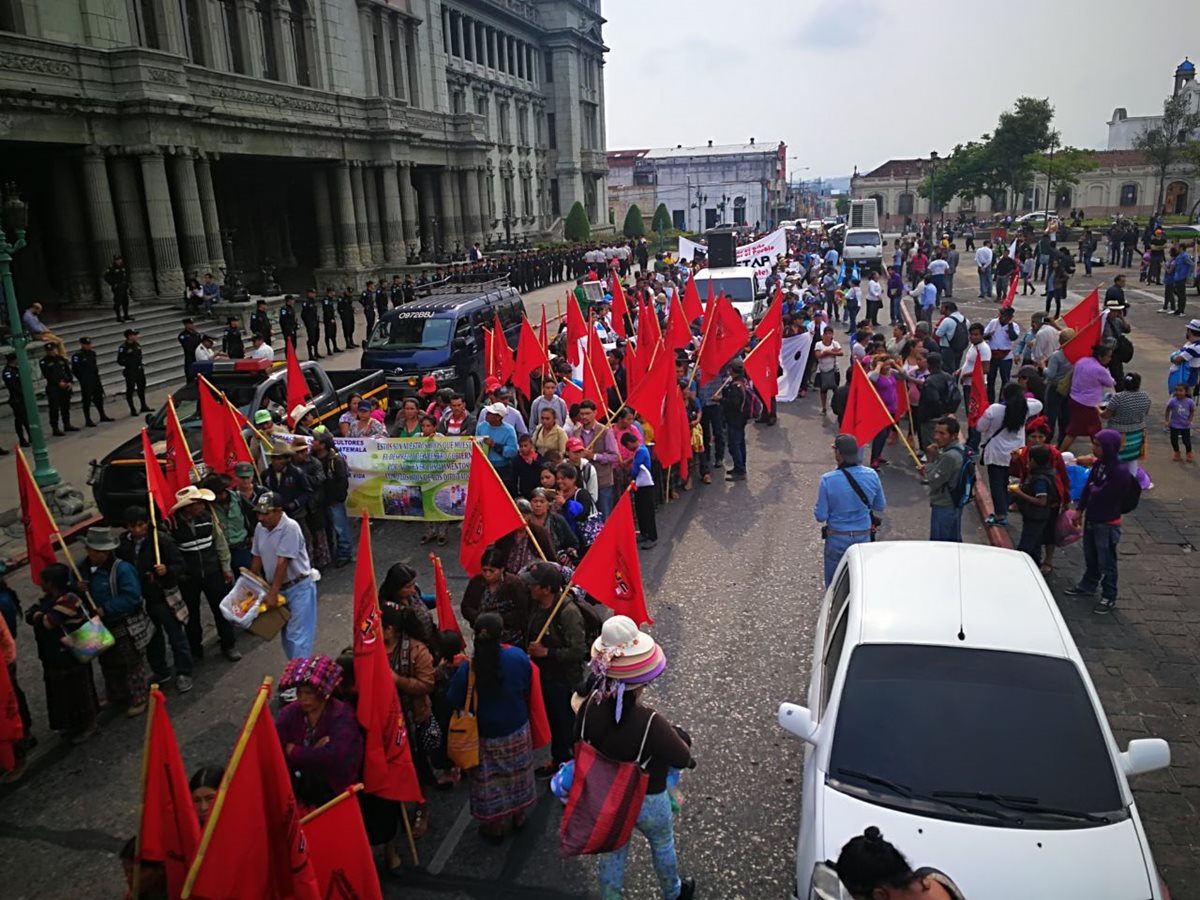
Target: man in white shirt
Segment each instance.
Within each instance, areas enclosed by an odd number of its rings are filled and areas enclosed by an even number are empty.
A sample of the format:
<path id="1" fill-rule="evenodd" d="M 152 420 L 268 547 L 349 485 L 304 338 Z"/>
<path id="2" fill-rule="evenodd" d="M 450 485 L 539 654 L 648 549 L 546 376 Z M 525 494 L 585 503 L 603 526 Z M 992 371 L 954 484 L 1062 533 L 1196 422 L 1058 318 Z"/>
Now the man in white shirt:
<path id="1" fill-rule="evenodd" d="M 1012 353 L 1014 342 L 1020 337 L 1020 329 L 1013 323 L 1014 311 L 1010 306 L 1000 309 L 997 317 L 989 321 L 983 330 L 990 349 L 991 362 L 987 374 L 987 394 L 989 403 L 995 402 L 995 384 L 998 377 L 1002 386 L 1010 380 L 1012 369 Z"/>
<path id="2" fill-rule="evenodd" d="M 281 594 L 286 598 L 290 616 L 281 636 L 281 644 L 288 659 L 311 656 L 317 625 L 317 591 L 301 526 L 283 511 L 280 495 L 268 491 L 256 500 L 255 509 L 258 523 L 253 536 L 251 570 L 271 584 L 271 596 Z"/>
<path id="3" fill-rule="evenodd" d="M 985 240 L 981 246 L 976 250 L 975 259 L 979 275 L 980 291 L 979 298 L 984 299 L 990 299 L 992 292 L 992 273 L 991 268 L 993 261 L 993 253 L 990 240 Z"/>
<path id="4" fill-rule="evenodd" d="M 1050 357 L 1059 347 L 1059 330 L 1045 314 L 1040 312 L 1034 314 L 1032 318 L 1032 326 L 1035 333 L 1031 354 L 1034 364 L 1044 369 Z"/>
<path id="5" fill-rule="evenodd" d="M 971 324 L 968 331 L 969 343 L 965 353 L 958 373 L 965 392 L 969 387 L 976 362 L 979 361 L 983 367 L 982 371 L 985 377 L 990 366 L 991 356 L 991 350 L 984 338 L 984 326 L 977 322 Z"/>
<path id="6" fill-rule="evenodd" d="M 205 334 L 202 338 L 200 346 L 196 350 L 194 354 L 194 358 L 197 363 L 202 362 L 208 362 L 214 359 L 226 358 L 225 354 L 215 349 L 214 340 L 210 335 Z"/>
<path id="7" fill-rule="evenodd" d="M 939 250 L 939 255 L 929 262 L 927 266 L 927 271 L 932 277 L 933 282 L 937 288 L 937 299 L 940 301 L 942 297 L 946 295 L 947 291 L 946 280 L 946 274 L 949 269 L 949 264 L 941 255 Z"/>
<path id="8" fill-rule="evenodd" d="M 879 279 L 879 272 L 872 270 L 866 289 L 867 317 L 869 322 L 874 326 L 879 327 L 878 314 L 882 307 L 884 292 Z"/>
<path id="9" fill-rule="evenodd" d="M 261 334 L 256 333 L 252 335 L 252 349 L 249 357 L 253 359 L 273 361 L 274 357 L 274 349 L 263 341 Z"/>

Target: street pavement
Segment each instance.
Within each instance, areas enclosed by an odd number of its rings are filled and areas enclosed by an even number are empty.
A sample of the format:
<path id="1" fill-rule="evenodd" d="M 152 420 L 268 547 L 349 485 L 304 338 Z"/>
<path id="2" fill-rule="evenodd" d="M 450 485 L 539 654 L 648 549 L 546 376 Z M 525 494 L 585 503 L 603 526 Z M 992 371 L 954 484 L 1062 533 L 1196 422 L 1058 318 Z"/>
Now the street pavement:
<path id="1" fill-rule="evenodd" d="M 667 672 L 647 692 L 647 702 L 692 735 L 699 767 L 684 775 L 677 841 L 682 872 L 697 878 L 701 896 L 727 898 L 783 897 L 793 886 L 802 745 L 776 728 L 777 703 L 804 697 L 821 582 L 821 545 L 811 510 L 819 475 L 829 467 L 833 421 L 822 419 L 811 400 L 782 406 L 777 427 L 752 426 L 748 482 L 700 486 L 659 510 L 662 540 L 642 558 L 655 634 L 670 659 Z M 1122 591 L 1117 612 L 1103 619 L 1090 614 L 1090 605 L 1061 595 L 1081 571 L 1079 547 L 1060 552 L 1052 584 L 1120 741 L 1153 734 L 1172 743 L 1172 768 L 1135 780 L 1135 791 L 1157 860 L 1176 897 L 1200 896 L 1200 710 L 1197 703 L 1199 614 L 1192 598 L 1197 540 L 1189 500 L 1196 495 L 1197 468 L 1170 463 L 1164 435 L 1152 428 L 1147 468 L 1156 484 L 1125 524 L 1121 555 Z M 116 851 L 134 829 L 143 720 L 112 719 L 89 745 L 68 750 L 45 732 L 40 673 L 28 632 L 21 629 L 19 675 L 30 697 L 41 746 L 37 765 L 16 787 L 0 787 L 0 864 L 6 874 L 4 895 L 18 898 L 116 896 L 123 886 Z M 543 796 L 524 832 L 498 849 L 482 842 L 469 818 L 465 786 L 449 794 L 434 793 L 430 831 L 418 844 L 422 867 L 384 878 L 385 896 L 421 898 L 595 897 L 594 861 L 558 859 L 559 801 Z M 181 698 L 168 689 L 170 710 L 188 770 L 226 759 L 262 675 L 278 675 L 284 661 L 280 648 L 243 637 L 244 660 L 230 665 L 213 652 L 197 669 L 196 689 Z M 1161 418 L 1167 353 L 1183 338 L 1181 322 L 1148 311 L 1159 304 L 1157 290 L 1149 298 L 1132 293 L 1136 357 L 1127 369 L 1142 372 L 1155 402 L 1151 421 Z M 881 473 L 890 504 L 882 539 L 924 539 L 929 526 L 924 492 L 900 445 L 893 445 Z M 352 569 L 329 572 L 320 585 L 319 651 L 335 654 L 351 642 Z M 428 587 L 432 572 L 415 524 L 378 522 L 372 527 L 377 577 L 398 560 L 414 565 Z M 635 835 L 628 868 L 627 897 L 657 896 L 645 842 Z M 973 320 L 995 306 L 975 299 L 969 262 L 958 278 L 958 293 Z M 527 297 L 532 319 L 562 295 L 561 285 Z M 455 599 L 466 584 L 451 543 L 445 559 Z M 968 541 L 986 540 L 971 508 L 963 520 Z M 1018 297 L 1019 318 L 1040 307 L 1040 299 Z M 1077 277 L 1071 295 L 1082 296 L 1092 285 Z M 30 597 L 23 574 L 13 580 Z"/>

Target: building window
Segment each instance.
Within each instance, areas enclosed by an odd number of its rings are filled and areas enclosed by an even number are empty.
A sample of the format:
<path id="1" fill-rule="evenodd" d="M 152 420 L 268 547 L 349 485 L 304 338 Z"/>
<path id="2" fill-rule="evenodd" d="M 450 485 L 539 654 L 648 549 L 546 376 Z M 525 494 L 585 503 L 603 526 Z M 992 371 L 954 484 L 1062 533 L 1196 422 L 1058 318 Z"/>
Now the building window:
<path id="1" fill-rule="evenodd" d="M 543 54 L 544 76 L 546 82 L 551 84 L 554 80 L 554 72 L 552 62 L 553 58 L 551 53 L 548 52 Z"/>
<path id="2" fill-rule="evenodd" d="M 510 217 L 514 214 L 513 201 L 513 181 L 511 175 L 502 176 L 503 208 L 505 216 Z"/>
<path id="3" fill-rule="evenodd" d="M 686 231 L 686 210 L 680 209 L 674 209 L 672 212 L 672 220 L 674 229 L 678 231 Z"/>
<path id="4" fill-rule="evenodd" d="M 203 28 L 201 5 L 201 0 L 186 0 L 184 10 L 187 33 L 189 60 L 196 65 L 207 66 L 209 62 L 206 57 L 203 38 Z M 0 0 L 0 10 L 3 10 L 4 2 Z M 0 12 L 0 22 L 4 14 Z"/>
<path id="5" fill-rule="evenodd" d="M 242 56 L 242 40 L 238 15 L 236 4 L 236 0 L 220 0 L 222 19 L 227 56 L 226 60 L 229 70 L 239 74 L 246 74 L 245 62 Z"/>
<path id="6" fill-rule="evenodd" d="M 735 196 L 733 204 L 733 224 L 743 226 L 747 224 L 746 219 L 746 198 L 743 196 Z"/>
<path id="7" fill-rule="evenodd" d="M 482 65 L 487 65 L 486 34 L 486 29 L 481 23 L 475 23 L 474 27 L 475 41 L 475 60 Z"/>
<path id="8" fill-rule="evenodd" d="M 499 132 L 499 138 L 502 143 L 511 143 L 511 128 L 509 112 L 510 108 L 508 102 L 501 102 L 498 106 Z"/>
<path id="9" fill-rule="evenodd" d="M 519 141 L 521 146 L 528 146 L 528 108 L 520 104 L 517 108 L 517 115 L 518 133 Z"/>
<path id="10" fill-rule="evenodd" d="M 0 31 L 19 33 L 25 33 L 22 8 L 20 0 L 0 0 Z"/>
<path id="11" fill-rule="evenodd" d="M 475 101 L 476 113 L 484 118 L 485 130 L 490 130 L 490 123 L 488 119 L 489 113 L 488 97 L 484 96 L 477 96 Z"/>
<path id="12" fill-rule="evenodd" d="M 1070 187 L 1065 187 L 1057 190 L 1055 196 L 1055 209 L 1073 207 L 1073 195 Z"/>
<path id="13" fill-rule="evenodd" d="M 452 103 L 452 113 L 457 114 L 465 113 L 466 109 L 465 92 L 462 90 L 454 90 L 451 95 Z"/>
<path id="14" fill-rule="evenodd" d="M 648 186 L 654 183 L 652 173 L 648 171 L 635 171 L 633 178 L 633 184 L 639 186 Z"/>
<path id="15" fill-rule="evenodd" d="M 452 55 L 462 58 L 462 48 L 458 38 L 458 26 L 461 21 L 461 17 L 456 13 L 450 12 L 450 51 Z"/>
<path id="16" fill-rule="evenodd" d="M 1138 187 L 1135 183 L 1121 185 L 1119 206 L 1124 207 L 1133 207 L 1137 205 L 1138 197 Z"/>
<path id="17" fill-rule="evenodd" d="M 522 177 L 521 181 L 522 201 L 523 214 L 527 217 L 533 217 L 534 211 L 532 201 L 532 184 L 531 177 L 526 175 Z"/>
<path id="18" fill-rule="evenodd" d="M 551 211 L 554 216 L 561 216 L 561 203 L 559 179 L 551 179 L 550 184 L 550 191 Z"/>
<path id="19" fill-rule="evenodd" d="M 138 41 L 139 45 L 154 49 L 165 49 L 160 44 L 161 37 L 156 6 L 158 0 L 136 0 L 133 6 Z"/>
<path id="20" fill-rule="evenodd" d="M 467 61 L 475 61 L 474 45 L 473 40 L 473 31 L 474 25 L 472 20 L 466 17 L 461 17 L 460 21 L 463 41 L 463 58 Z"/>
<path id="21" fill-rule="evenodd" d="M 898 199 L 898 214 L 902 216 L 910 216 L 913 214 L 914 202 L 914 195 L 911 193 L 902 193 Z"/>
<path id="22" fill-rule="evenodd" d="M 535 115 L 535 142 L 536 146 L 544 146 L 545 124 L 544 117 L 544 113 L 538 112 Z"/>
<path id="23" fill-rule="evenodd" d="M 548 145 L 549 149 L 557 149 L 556 114 L 552 113 L 547 113 L 547 131 Z"/>
<path id="24" fill-rule="evenodd" d="M 255 5 L 260 25 L 263 55 L 261 61 L 261 74 L 263 78 L 270 80 L 278 80 L 278 70 L 271 4 L 266 0 L 259 0 Z"/>
<path id="25" fill-rule="evenodd" d="M 885 212 L 884 207 L 884 199 L 880 194 L 876 194 L 871 197 L 875 202 L 877 209 L 877 215 L 883 216 Z"/>
<path id="26" fill-rule="evenodd" d="M 309 51 L 305 17 L 307 13 L 306 5 L 304 0 L 290 0 L 290 27 L 294 52 L 295 68 L 297 76 L 297 82 L 301 85 L 312 86 L 312 75 L 309 63 Z"/>

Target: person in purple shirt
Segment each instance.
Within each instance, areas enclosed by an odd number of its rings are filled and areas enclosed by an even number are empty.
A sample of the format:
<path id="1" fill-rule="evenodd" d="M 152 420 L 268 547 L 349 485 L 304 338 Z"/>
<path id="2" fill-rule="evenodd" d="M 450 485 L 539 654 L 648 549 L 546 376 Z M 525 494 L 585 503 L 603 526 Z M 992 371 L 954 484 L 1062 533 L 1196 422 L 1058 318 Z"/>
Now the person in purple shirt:
<path id="1" fill-rule="evenodd" d="M 1066 595 L 1093 598 L 1099 586 L 1102 598 L 1093 608 L 1093 613 L 1100 615 L 1108 614 L 1116 607 L 1118 586 L 1118 566 L 1117 547 L 1120 541 L 1122 509 L 1134 478 L 1119 458 L 1122 434 L 1112 429 L 1103 429 L 1092 438 L 1093 464 L 1078 504 L 1079 513 L 1085 519 L 1082 543 L 1085 561 L 1085 571 L 1079 583 L 1065 591 Z"/>

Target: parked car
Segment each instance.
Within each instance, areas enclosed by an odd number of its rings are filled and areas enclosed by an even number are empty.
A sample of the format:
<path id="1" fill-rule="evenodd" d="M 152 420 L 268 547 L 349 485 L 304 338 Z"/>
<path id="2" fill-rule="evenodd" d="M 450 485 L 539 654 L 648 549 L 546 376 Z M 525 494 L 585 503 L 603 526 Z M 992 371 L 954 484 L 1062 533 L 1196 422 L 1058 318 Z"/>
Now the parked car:
<path id="1" fill-rule="evenodd" d="M 240 359 L 197 364 L 197 371 L 224 393 L 233 405 L 249 418 L 259 409 L 268 408 L 286 417 L 287 371 L 284 365 L 267 360 Z M 145 505 L 147 488 L 141 439 L 139 432 L 101 458 L 90 462 L 91 470 L 88 481 L 92 486 L 97 507 L 108 522 L 123 522 L 124 510 L 131 505 Z M 387 386 L 382 372 L 324 370 L 317 362 L 300 362 L 317 417 L 332 428 L 347 407 L 347 402 L 352 393 L 383 400 Z M 194 460 L 201 459 L 201 427 L 198 386 L 191 383 L 174 392 L 172 398 Z M 146 426 L 151 442 L 163 441 L 166 431 L 167 404 L 146 416 Z"/>
<path id="2" fill-rule="evenodd" d="M 781 703 L 778 724 L 806 743 L 796 874 L 798 898 L 848 898 L 825 860 L 836 858 L 843 844 L 873 824 L 914 861 L 945 871 L 971 900 L 1008 900 L 1021 896 L 1144 898 L 1164 897 L 1127 778 L 1169 766 L 1171 750 L 1163 739 L 1135 739 L 1119 750 L 1084 664 L 1051 593 L 1033 561 L 1022 553 L 966 544 L 887 542 L 855 545 L 847 552 L 820 606 L 806 706 Z"/>

